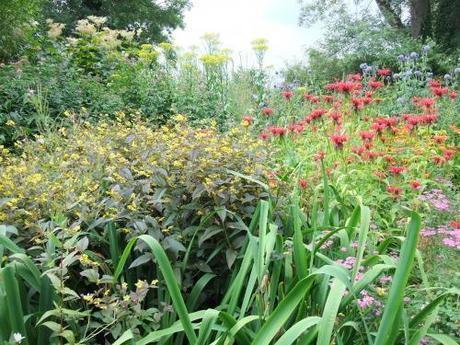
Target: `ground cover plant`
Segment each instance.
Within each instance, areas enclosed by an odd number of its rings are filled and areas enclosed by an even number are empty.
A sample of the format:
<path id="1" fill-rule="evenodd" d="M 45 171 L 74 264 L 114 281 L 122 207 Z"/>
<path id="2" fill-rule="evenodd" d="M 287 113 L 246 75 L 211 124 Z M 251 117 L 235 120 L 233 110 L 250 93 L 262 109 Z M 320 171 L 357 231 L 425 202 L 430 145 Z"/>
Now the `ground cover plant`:
<path id="1" fill-rule="evenodd" d="M 79 21 L 71 36 L 62 37 L 63 26 L 50 20 L 40 52 L 19 63 L 3 66 L 1 97 L 0 208 L 0 344 L 145 344 L 178 345 L 399 344 L 457 344 L 459 337 L 459 290 L 460 208 L 459 101 L 460 67 L 438 77 L 429 69 L 430 47 L 393 57 L 396 70 L 363 62 L 359 70 L 339 80 L 271 85 L 269 70 L 263 66 L 269 42 L 261 38 L 251 41 L 258 65 L 253 68 L 236 67 L 214 33 L 205 35 L 205 53 L 185 52 L 167 42 L 156 46 L 138 41 L 135 31 L 109 29 L 104 18 L 92 16 Z"/>

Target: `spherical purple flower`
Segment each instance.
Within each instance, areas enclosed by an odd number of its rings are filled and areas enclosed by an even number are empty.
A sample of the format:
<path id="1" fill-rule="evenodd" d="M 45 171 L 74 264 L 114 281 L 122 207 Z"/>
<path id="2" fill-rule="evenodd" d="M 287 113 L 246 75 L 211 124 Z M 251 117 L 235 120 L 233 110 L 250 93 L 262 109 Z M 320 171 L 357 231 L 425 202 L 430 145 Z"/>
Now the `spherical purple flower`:
<path id="1" fill-rule="evenodd" d="M 422 48 L 422 52 L 426 54 L 431 48 L 429 45 L 424 45 Z"/>
<path id="2" fill-rule="evenodd" d="M 421 77 L 422 76 L 422 72 L 418 70 L 417 69 L 414 73 L 415 76 L 417 77 Z"/>
<path id="3" fill-rule="evenodd" d="M 362 70 L 366 70 L 368 67 L 367 63 L 361 63 L 360 66 L 361 71 Z"/>
<path id="4" fill-rule="evenodd" d="M 410 54 L 410 58 L 413 59 L 414 59 L 414 60 L 419 58 L 419 54 L 416 52 L 411 52 Z"/>
<path id="5" fill-rule="evenodd" d="M 454 69 L 454 74 L 459 75 L 460 73 L 460 67 L 458 67 Z"/>
<path id="6" fill-rule="evenodd" d="M 407 60 L 405 56 L 403 54 L 399 54 L 401 55 L 398 55 L 397 59 L 402 62 L 405 62 Z"/>
<path id="7" fill-rule="evenodd" d="M 445 74 L 444 77 L 445 80 L 451 80 L 452 78 L 450 74 Z"/>

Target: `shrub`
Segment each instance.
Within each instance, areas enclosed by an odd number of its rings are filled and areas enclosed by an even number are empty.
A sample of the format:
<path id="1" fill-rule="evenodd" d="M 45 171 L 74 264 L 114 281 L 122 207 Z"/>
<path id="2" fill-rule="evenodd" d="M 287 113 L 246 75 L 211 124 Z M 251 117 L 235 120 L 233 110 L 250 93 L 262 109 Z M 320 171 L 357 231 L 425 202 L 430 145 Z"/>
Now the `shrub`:
<path id="1" fill-rule="evenodd" d="M 198 225 L 202 226 L 197 240 L 204 245 L 199 255 L 206 262 L 206 256 L 220 244 L 224 249 L 237 250 L 240 242 L 235 214 L 244 219 L 254 211 L 254 199 L 264 196 L 258 184 L 234 175 L 228 171 L 237 171 L 258 180 L 264 172 L 263 163 L 266 157 L 262 144 L 239 127 L 226 134 L 219 134 L 215 127 L 194 130 L 187 126 L 182 115 L 176 116 L 174 125 L 154 130 L 137 117 L 130 118 L 123 113 L 119 113 L 116 122 L 102 121 L 97 127 L 84 123 L 71 129 L 61 128 L 59 132 L 45 136 L 36 136 L 35 141 L 28 141 L 15 147 L 23 153 L 19 156 L 8 153 L 8 149 L 3 148 L 0 184 L 1 204 L 0 222 L 17 225 L 21 236 L 39 243 L 46 240 L 44 230 L 49 222 L 63 224 L 72 231 L 99 228 L 110 222 L 122 230 L 122 235 L 128 237 L 148 233 L 163 241 L 164 245 L 177 255 L 177 251 L 183 251 Z M 207 217 L 211 219 L 207 223 L 202 221 Z"/>

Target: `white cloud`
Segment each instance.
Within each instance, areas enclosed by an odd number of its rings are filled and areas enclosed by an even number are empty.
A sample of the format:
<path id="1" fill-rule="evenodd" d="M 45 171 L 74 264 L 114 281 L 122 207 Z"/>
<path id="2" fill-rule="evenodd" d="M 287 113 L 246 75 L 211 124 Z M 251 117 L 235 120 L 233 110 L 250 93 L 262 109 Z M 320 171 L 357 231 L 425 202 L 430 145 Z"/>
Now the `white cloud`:
<path id="1" fill-rule="evenodd" d="M 239 62 L 241 56 L 244 64 L 253 63 L 253 58 L 250 45 L 251 40 L 258 37 L 263 37 L 269 40 L 270 49 L 267 54 L 266 63 L 281 67 L 285 61 L 293 61 L 304 59 L 305 48 L 312 45 L 321 35 L 321 30 L 317 27 L 309 29 L 298 27 L 299 6 L 296 0 L 194 0 L 192 9 L 185 16 L 185 30 L 175 30 L 174 37 L 176 44 L 185 47 L 192 45 L 201 45 L 200 37 L 207 32 L 214 32 L 219 33 L 224 46 L 231 49 L 234 53 L 235 60 Z"/>

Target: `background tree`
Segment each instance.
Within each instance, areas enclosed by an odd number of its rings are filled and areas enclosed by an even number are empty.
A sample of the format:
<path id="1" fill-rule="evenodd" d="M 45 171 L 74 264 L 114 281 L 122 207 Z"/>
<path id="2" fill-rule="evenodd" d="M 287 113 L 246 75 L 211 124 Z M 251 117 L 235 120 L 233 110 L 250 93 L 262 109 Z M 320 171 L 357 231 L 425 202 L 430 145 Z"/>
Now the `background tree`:
<path id="1" fill-rule="evenodd" d="M 374 4 L 387 25 L 402 32 L 406 32 L 411 34 L 413 38 L 431 38 L 449 49 L 454 49 L 459 46 L 460 34 L 460 0 L 376 0 L 372 1 L 354 0 L 354 4 L 363 8 L 362 17 L 369 15 L 369 9 Z M 316 21 L 329 19 L 335 21 L 350 9 L 350 1 L 342 0 L 300 0 L 302 6 L 300 18 L 301 24 L 308 25 Z"/>
<path id="2" fill-rule="evenodd" d="M 36 22 L 40 19 L 42 14 L 41 10 L 43 4 L 43 0 L 17 0 L 13 1 L 5 0 L 0 0 L 0 62 L 5 62 L 17 56 L 26 48 L 27 48 L 35 31 Z"/>
<path id="3" fill-rule="evenodd" d="M 156 42 L 167 40 L 169 35 L 175 28 L 183 26 L 183 17 L 184 11 L 188 9 L 190 5 L 190 0 L 55 0 L 48 2 L 45 8 L 45 15 L 57 21 L 66 24 L 66 28 L 72 28 L 77 20 L 82 19 L 90 15 L 102 16 L 108 18 L 107 23 L 109 27 L 116 29 L 121 29 L 129 27 L 133 29 L 142 29 L 144 39 L 148 38 Z"/>

